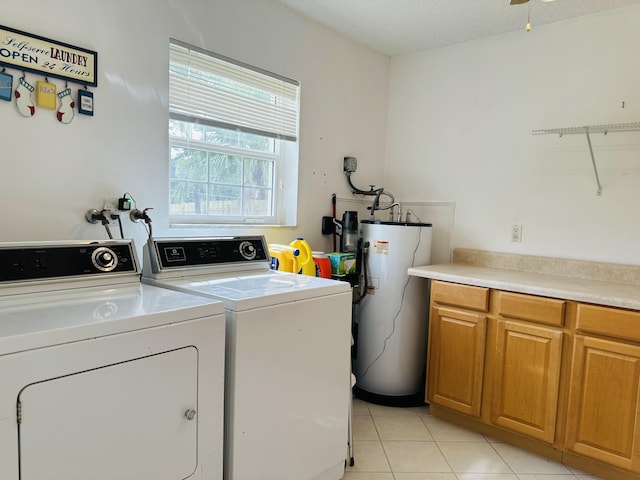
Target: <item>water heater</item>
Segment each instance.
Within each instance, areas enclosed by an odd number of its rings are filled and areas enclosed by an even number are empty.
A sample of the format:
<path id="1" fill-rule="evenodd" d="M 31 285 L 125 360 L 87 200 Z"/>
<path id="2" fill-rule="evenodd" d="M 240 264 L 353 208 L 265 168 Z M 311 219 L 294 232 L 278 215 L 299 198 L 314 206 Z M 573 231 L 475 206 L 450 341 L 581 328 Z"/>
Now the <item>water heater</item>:
<path id="1" fill-rule="evenodd" d="M 363 244 L 369 246 L 363 257 L 361 272 L 366 275 L 367 295 L 362 299 L 357 324 L 357 341 L 354 368 L 356 379 L 355 395 L 366 400 L 385 405 L 404 406 L 424 404 L 424 378 L 426 359 L 428 313 L 428 283 L 423 279 L 407 275 L 407 268 L 430 264 L 432 225 L 428 223 L 390 222 L 363 220 L 360 224 L 360 233 Z"/>

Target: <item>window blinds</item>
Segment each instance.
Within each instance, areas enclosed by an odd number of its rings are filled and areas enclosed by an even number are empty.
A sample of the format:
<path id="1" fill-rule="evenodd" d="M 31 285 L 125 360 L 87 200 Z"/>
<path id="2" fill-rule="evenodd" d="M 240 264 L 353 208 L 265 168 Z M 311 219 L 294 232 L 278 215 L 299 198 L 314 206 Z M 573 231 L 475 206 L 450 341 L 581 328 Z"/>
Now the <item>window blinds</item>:
<path id="1" fill-rule="evenodd" d="M 236 61 L 198 48 L 173 39 L 170 40 L 169 91 L 170 118 L 174 119 L 210 125 L 293 141 L 297 140 L 299 101 L 299 82 Z"/>

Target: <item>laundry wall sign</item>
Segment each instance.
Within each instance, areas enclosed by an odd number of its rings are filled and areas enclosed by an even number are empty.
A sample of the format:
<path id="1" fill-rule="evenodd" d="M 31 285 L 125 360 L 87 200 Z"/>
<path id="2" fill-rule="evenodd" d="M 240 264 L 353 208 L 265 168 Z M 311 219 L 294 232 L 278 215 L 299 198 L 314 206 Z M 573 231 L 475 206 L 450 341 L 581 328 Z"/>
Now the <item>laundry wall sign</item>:
<path id="1" fill-rule="evenodd" d="M 6 27 L 0 25 L 0 65 L 14 68 L 24 71 L 42 74 L 47 77 L 54 77 L 82 84 L 86 86 L 97 86 L 97 52 L 60 42 Z"/>

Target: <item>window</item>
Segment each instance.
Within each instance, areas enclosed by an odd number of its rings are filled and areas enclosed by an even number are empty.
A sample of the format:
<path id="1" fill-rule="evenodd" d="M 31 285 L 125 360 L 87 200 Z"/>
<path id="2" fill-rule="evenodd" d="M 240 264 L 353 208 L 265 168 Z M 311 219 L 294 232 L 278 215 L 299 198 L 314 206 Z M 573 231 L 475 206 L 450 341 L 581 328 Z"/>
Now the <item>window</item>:
<path id="1" fill-rule="evenodd" d="M 299 87 L 297 82 L 183 43 L 172 39 L 170 43 L 169 87 L 170 215 L 172 223 L 254 223 L 291 225 L 295 223 L 297 190 Z"/>

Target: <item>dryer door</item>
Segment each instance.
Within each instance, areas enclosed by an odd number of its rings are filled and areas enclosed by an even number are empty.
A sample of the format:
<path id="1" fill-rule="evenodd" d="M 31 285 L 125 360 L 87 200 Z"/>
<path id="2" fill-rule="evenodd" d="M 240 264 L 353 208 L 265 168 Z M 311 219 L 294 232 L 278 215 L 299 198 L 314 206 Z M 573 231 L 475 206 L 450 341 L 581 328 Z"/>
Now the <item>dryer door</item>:
<path id="1" fill-rule="evenodd" d="M 49 480 L 53 479 L 76 480 L 137 480 L 141 479 L 174 480 L 187 478 L 194 472 L 197 462 L 196 454 L 197 416 L 197 351 L 193 346 L 52 379 L 28 385 L 20 392 L 19 401 L 21 416 L 19 427 L 20 480 Z"/>

